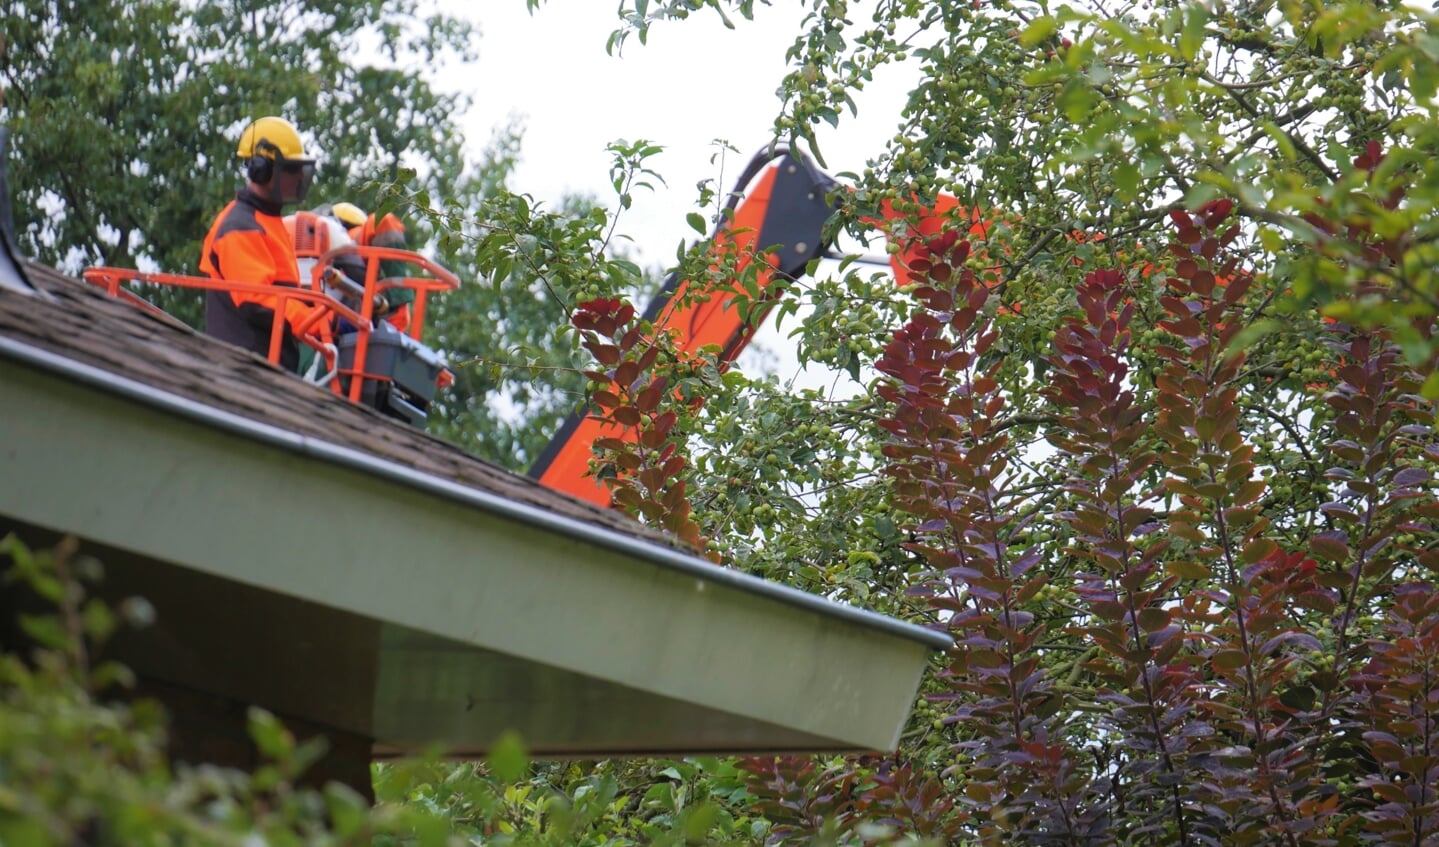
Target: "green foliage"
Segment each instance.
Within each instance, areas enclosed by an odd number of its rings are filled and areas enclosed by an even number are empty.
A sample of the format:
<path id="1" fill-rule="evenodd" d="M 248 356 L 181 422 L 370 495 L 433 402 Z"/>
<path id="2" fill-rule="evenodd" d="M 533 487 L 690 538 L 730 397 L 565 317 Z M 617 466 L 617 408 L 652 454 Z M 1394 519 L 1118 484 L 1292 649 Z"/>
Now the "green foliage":
<path id="1" fill-rule="evenodd" d="M 416 804 L 432 809 L 456 831 L 481 843 L 569 847 L 573 845 L 631 845 L 752 844 L 768 830 L 764 820 L 737 815 L 726 805 L 746 797 L 742 776 L 733 765 L 711 759 L 660 761 L 642 766 L 608 762 L 539 763 L 513 772 L 519 777 L 498 790 L 484 768 L 471 764 L 410 764 L 377 766 L 377 793 L 381 802 L 402 806 Z M 494 774 L 499 768 L 493 756 L 487 770 Z"/>
<path id="2" fill-rule="evenodd" d="M 415 216 L 431 223 L 453 266 L 465 268 L 476 282 L 436 302 L 427 339 L 450 356 L 457 383 L 437 398 L 431 430 L 502 466 L 521 471 L 531 465 L 566 416 L 584 403 L 585 369 L 590 363 L 568 323 L 578 302 L 617 291 L 633 297 L 658 286 L 625 256 L 624 245 L 615 245 L 615 218 L 593 198 L 570 198 L 553 212 L 537 206 L 532 199 L 497 186 L 484 196 L 478 222 L 462 204 L 448 203 L 446 212 L 417 208 Z"/>
<path id="3" fill-rule="evenodd" d="M 321 791 L 295 789 L 294 779 L 320 750 L 301 747 L 268 714 L 252 710 L 249 729 L 266 762 L 253 776 L 211 767 L 173 771 L 165 756 L 165 718 L 155 703 L 115 699 L 119 690 L 134 685 L 129 671 L 110 663 L 93 667 L 88 658 L 121 620 L 142 624 L 152 615 L 141 600 L 126 601 L 115 614 L 86 591 L 100 576 L 99 564 L 78 555 L 73 540 L 48 553 L 32 552 L 10 535 L 0 545 L 8 561 L 3 580 L 12 598 L 28 588 L 49 608 L 20 619 L 35 648 L 28 655 L 9 647 L 0 659 L 0 842 L 27 845 L 192 843 L 235 846 L 257 838 L 273 844 L 363 844 L 380 831 L 409 832 L 412 814 L 371 812 L 363 798 L 343 786 L 332 785 Z"/>
<path id="4" fill-rule="evenodd" d="M 817 125 L 843 126 L 856 93 L 886 64 L 905 62 L 921 71 L 894 139 L 840 193 L 840 226 L 863 237 L 887 204 L 907 214 L 884 228 L 892 252 L 909 256 L 910 278 L 897 288 L 852 271 L 786 285 L 775 313 L 803 316 L 791 334 L 803 360 L 854 376 L 854 392 L 837 396 L 728 372 L 687 427 L 690 513 L 733 565 L 946 628 L 958 641 L 928 681 L 897 756 L 883 761 L 756 760 L 744 763 L 776 841 L 854 843 L 929 838 L 949 843 L 1351 843 L 1433 838 L 1430 744 L 1435 686 L 1429 660 L 1439 515 L 1434 496 L 1436 368 L 1434 266 L 1436 17 L 1416 7 L 1381 3 L 929 3 L 816 0 L 790 54 L 776 136 L 819 157 Z M 748 2 L 625 3 L 612 45 L 708 6 L 734 19 L 764 16 Z M 918 227 L 939 192 L 960 199 L 944 236 Z M 705 277 L 701 263 L 681 266 L 688 279 Z"/>

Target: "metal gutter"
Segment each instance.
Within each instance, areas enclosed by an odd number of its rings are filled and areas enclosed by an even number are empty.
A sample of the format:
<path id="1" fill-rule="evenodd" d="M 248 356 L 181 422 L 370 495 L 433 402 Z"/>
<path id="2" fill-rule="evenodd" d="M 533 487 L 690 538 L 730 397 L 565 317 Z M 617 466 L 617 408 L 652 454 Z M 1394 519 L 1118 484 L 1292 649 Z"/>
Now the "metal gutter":
<path id="1" fill-rule="evenodd" d="M 385 479 L 420 491 L 691 576 L 925 645 L 933 650 L 946 650 L 953 644 L 949 635 L 811 594 L 738 571 L 719 567 L 696 557 L 631 536 L 462 485 L 357 451 L 240 416 L 0 335 L 0 354 L 14 361 L 249 440 Z"/>

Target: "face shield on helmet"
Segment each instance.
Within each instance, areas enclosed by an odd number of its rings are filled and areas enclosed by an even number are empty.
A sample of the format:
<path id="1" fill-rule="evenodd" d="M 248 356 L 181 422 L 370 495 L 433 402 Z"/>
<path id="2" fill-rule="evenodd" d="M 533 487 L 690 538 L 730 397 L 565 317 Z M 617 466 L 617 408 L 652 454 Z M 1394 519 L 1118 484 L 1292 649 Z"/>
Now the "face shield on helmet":
<path id="1" fill-rule="evenodd" d="M 277 154 L 274 174 L 270 186 L 271 199 L 282 206 L 294 205 L 303 203 L 307 196 L 316 174 L 316 163 L 310 159 L 291 159 Z"/>

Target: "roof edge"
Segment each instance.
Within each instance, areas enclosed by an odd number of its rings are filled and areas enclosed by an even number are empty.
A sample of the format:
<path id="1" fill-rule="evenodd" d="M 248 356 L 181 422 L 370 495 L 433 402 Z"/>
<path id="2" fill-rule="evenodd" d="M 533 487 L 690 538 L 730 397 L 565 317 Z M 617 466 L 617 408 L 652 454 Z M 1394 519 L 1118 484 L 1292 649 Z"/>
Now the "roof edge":
<path id="1" fill-rule="evenodd" d="M 133 379 L 0 335 L 0 356 L 158 410 L 168 412 L 249 440 L 372 475 L 424 492 L 689 575 L 918 643 L 935 650 L 949 649 L 953 642 L 947 634 L 828 599 L 735 570 L 720 567 L 691 554 L 475 489 L 349 448 L 293 432 L 191 400 Z"/>

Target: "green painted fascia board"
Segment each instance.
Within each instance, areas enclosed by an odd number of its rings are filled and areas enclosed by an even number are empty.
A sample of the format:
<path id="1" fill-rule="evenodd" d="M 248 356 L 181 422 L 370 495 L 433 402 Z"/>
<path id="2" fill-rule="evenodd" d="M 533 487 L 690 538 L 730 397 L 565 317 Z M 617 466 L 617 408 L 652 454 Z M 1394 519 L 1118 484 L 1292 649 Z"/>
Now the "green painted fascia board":
<path id="1" fill-rule="evenodd" d="M 345 467 L 222 431 L 11 362 L 0 362 L 0 384 L 22 413 L 0 418 L 0 475 L 0 512 L 224 577 L 468 645 L 826 739 L 839 749 L 892 749 L 931 648 L 925 641 L 848 616 L 738 588 L 720 571 L 666 569 L 614 546 L 597 545 Z"/>

